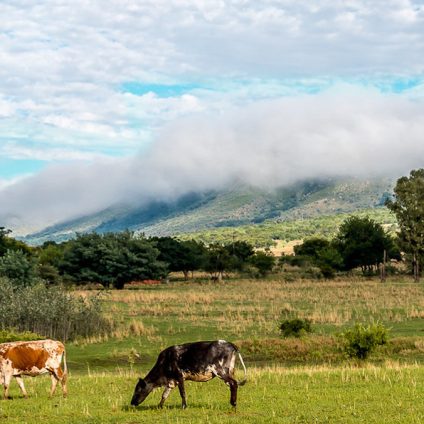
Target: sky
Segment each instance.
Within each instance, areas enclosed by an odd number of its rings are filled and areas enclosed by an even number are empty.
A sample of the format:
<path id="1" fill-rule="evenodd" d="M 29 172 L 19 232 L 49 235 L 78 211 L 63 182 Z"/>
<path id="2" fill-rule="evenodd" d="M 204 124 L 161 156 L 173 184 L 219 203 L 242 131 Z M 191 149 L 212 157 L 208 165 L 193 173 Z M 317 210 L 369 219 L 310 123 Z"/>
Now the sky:
<path id="1" fill-rule="evenodd" d="M 424 164 L 424 0 L 254 0 L 139 0 L 73 0 L 14 1 L 0 0 L 0 207 L 0 226 L 30 231 L 101 210 L 119 202 L 145 203 L 153 199 L 173 199 L 189 191 L 221 188 L 236 180 L 264 187 L 275 187 L 306 178 L 346 175 L 360 176 L 401 175 Z"/>

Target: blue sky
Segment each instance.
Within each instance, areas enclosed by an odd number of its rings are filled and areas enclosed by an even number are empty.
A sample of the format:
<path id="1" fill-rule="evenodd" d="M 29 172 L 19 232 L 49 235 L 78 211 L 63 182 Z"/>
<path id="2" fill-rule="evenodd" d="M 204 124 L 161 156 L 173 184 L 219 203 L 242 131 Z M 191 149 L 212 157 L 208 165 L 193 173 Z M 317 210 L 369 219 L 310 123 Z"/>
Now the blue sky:
<path id="1" fill-rule="evenodd" d="M 319 138 L 312 147 L 327 157 L 329 140 L 354 150 L 358 137 L 364 137 L 360 120 L 348 122 L 347 116 L 338 115 L 338 103 L 349 109 L 345 113 L 361 115 L 362 104 L 375 108 L 368 112 L 375 119 L 367 127 L 377 150 L 402 128 L 413 128 L 419 134 L 416 119 L 424 110 L 424 0 L 404 0 L 297 1 L 291 0 L 188 0 L 183 2 L 175 0 L 90 1 L 76 0 L 70 3 L 54 0 L 29 3 L 23 0 L 0 1 L 0 16 L 7 16 L 0 25 L 0 219 L 27 220 L 22 211 L 28 210 L 25 198 L 28 192 L 37 193 L 43 180 L 43 202 L 59 205 L 64 201 L 57 192 L 49 191 L 47 179 L 61 181 L 68 193 L 75 191 L 72 202 L 80 205 L 80 210 L 65 205 L 45 221 L 54 222 L 68 210 L 73 217 L 103 207 L 124 191 L 142 198 L 146 190 L 140 180 L 133 181 L 130 175 L 115 175 L 107 185 L 113 188 L 107 196 L 88 196 L 90 201 L 77 200 L 87 188 L 86 181 L 76 184 L 74 170 L 83 169 L 90 181 L 96 181 L 101 166 L 130 169 L 142 160 L 144 168 L 156 166 L 152 171 L 160 183 L 155 189 L 158 196 L 182 192 L 196 177 L 179 178 L 191 169 L 190 153 L 197 153 L 192 159 L 205 161 L 226 149 L 211 135 L 216 132 L 230 144 L 235 143 L 228 157 L 252 151 L 266 159 L 259 143 L 285 143 L 291 154 L 307 139 Z M 291 129 L 283 140 L 279 140 L 255 117 L 251 117 L 252 110 L 265 111 L 277 121 L 267 128 L 282 134 Z M 257 138 L 248 149 L 248 133 L 243 140 L 232 126 L 249 126 Z M 171 160 L 182 166 L 169 182 L 162 173 Z M 198 189 L 223 183 L 212 173 Z M 402 158 L 397 172 L 416 164 L 414 157 Z M 301 157 L 294 158 L 300 170 L 310 165 L 304 150 Z M 228 168 L 222 170 L 223 175 L 250 179 L 251 175 L 231 175 L 232 161 L 228 160 Z M 410 149 L 419 151 L 422 141 L 417 134 Z M 310 114 L 324 116 L 311 127 Z M 285 184 L 290 178 L 283 175 L 274 183 Z M 287 123 L 290 107 L 298 112 Z M 397 126 L 386 133 L 387 121 Z M 190 145 L 181 132 L 191 134 Z M 163 153 L 174 151 L 172 160 Z M 289 167 L 284 156 L 279 163 Z M 40 203 L 40 218 L 46 214 Z M 98 193 L 100 189 L 95 184 L 91 189 Z M 255 174 L 261 180 L 262 169 Z"/>

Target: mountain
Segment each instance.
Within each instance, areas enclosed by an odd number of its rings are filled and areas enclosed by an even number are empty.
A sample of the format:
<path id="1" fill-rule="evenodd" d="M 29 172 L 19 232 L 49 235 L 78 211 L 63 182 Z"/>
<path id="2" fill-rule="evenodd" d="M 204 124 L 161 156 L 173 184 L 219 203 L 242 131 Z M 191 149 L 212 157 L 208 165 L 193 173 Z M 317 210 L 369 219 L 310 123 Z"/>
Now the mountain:
<path id="1" fill-rule="evenodd" d="M 211 191 L 203 193 L 190 193 L 174 201 L 169 202 L 159 201 L 142 206 L 132 205 L 117 205 L 92 215 L 57 224 L 22 239 L 31 244 L 39 244 L 49 240 L 61 241 L 71 238 L 78 232 L 115 232 L 127 229 L 133 231 L 142 232 L 148 235 L 170 235 L 193 232 L 208 228 L 240 226 L 246 224 L 257 224 L 267 221 L 276 221 L 312 218 L 323 215 L 332 215 L 379 207 L 391 193 L 394 183 L 393 179 L 371 179 L 367 180 L 352 178 L 346 179 L 323 179 L 299 182 L 290 186 L 267 190 L 238 183 L 222 191 Z"/>

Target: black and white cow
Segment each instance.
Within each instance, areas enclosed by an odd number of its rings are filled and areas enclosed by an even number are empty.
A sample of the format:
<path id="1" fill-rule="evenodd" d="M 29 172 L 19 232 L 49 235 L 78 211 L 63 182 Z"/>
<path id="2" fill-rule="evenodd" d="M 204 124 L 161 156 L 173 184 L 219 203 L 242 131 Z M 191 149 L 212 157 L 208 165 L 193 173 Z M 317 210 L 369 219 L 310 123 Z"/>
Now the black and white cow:
<path id="1" fill-rule="evenodd" d="M 130 404 L 136 406 L 143 402 L 153 389 L 165 386 L 159 406 L 162 407 L 172 389 L 178 386 L 182 401 L 182 408 L 187 407 L 184 380 L 200 382 L 205 382 L 217 377 L 221 378 L 230 388 L 231 395 L 230 402 L 232 406 L 236 407 L 237 397 L 237 387 L 246 383 L 246 368 L 242 358 L 236 346 L 224 340 L 204 341 L 171 346 L 160 352 L 156 363 L 144 379 L 139 379 Z M 238 355 L 244 370 L 244 380 L 237 382 L 234 377 L 236 356 Z"/>

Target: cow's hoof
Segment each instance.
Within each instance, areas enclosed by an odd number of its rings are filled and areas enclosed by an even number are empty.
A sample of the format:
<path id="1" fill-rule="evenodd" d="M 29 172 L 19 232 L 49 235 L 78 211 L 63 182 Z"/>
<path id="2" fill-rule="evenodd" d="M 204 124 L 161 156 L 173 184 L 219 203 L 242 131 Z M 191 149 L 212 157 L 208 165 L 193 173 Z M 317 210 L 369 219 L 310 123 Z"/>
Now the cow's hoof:
<path id="1" fill-rule="evenodd" d="M 187 409 L 187 405 L 185 404 L 183 404 L 182 407 L 182 409 Z"/>

